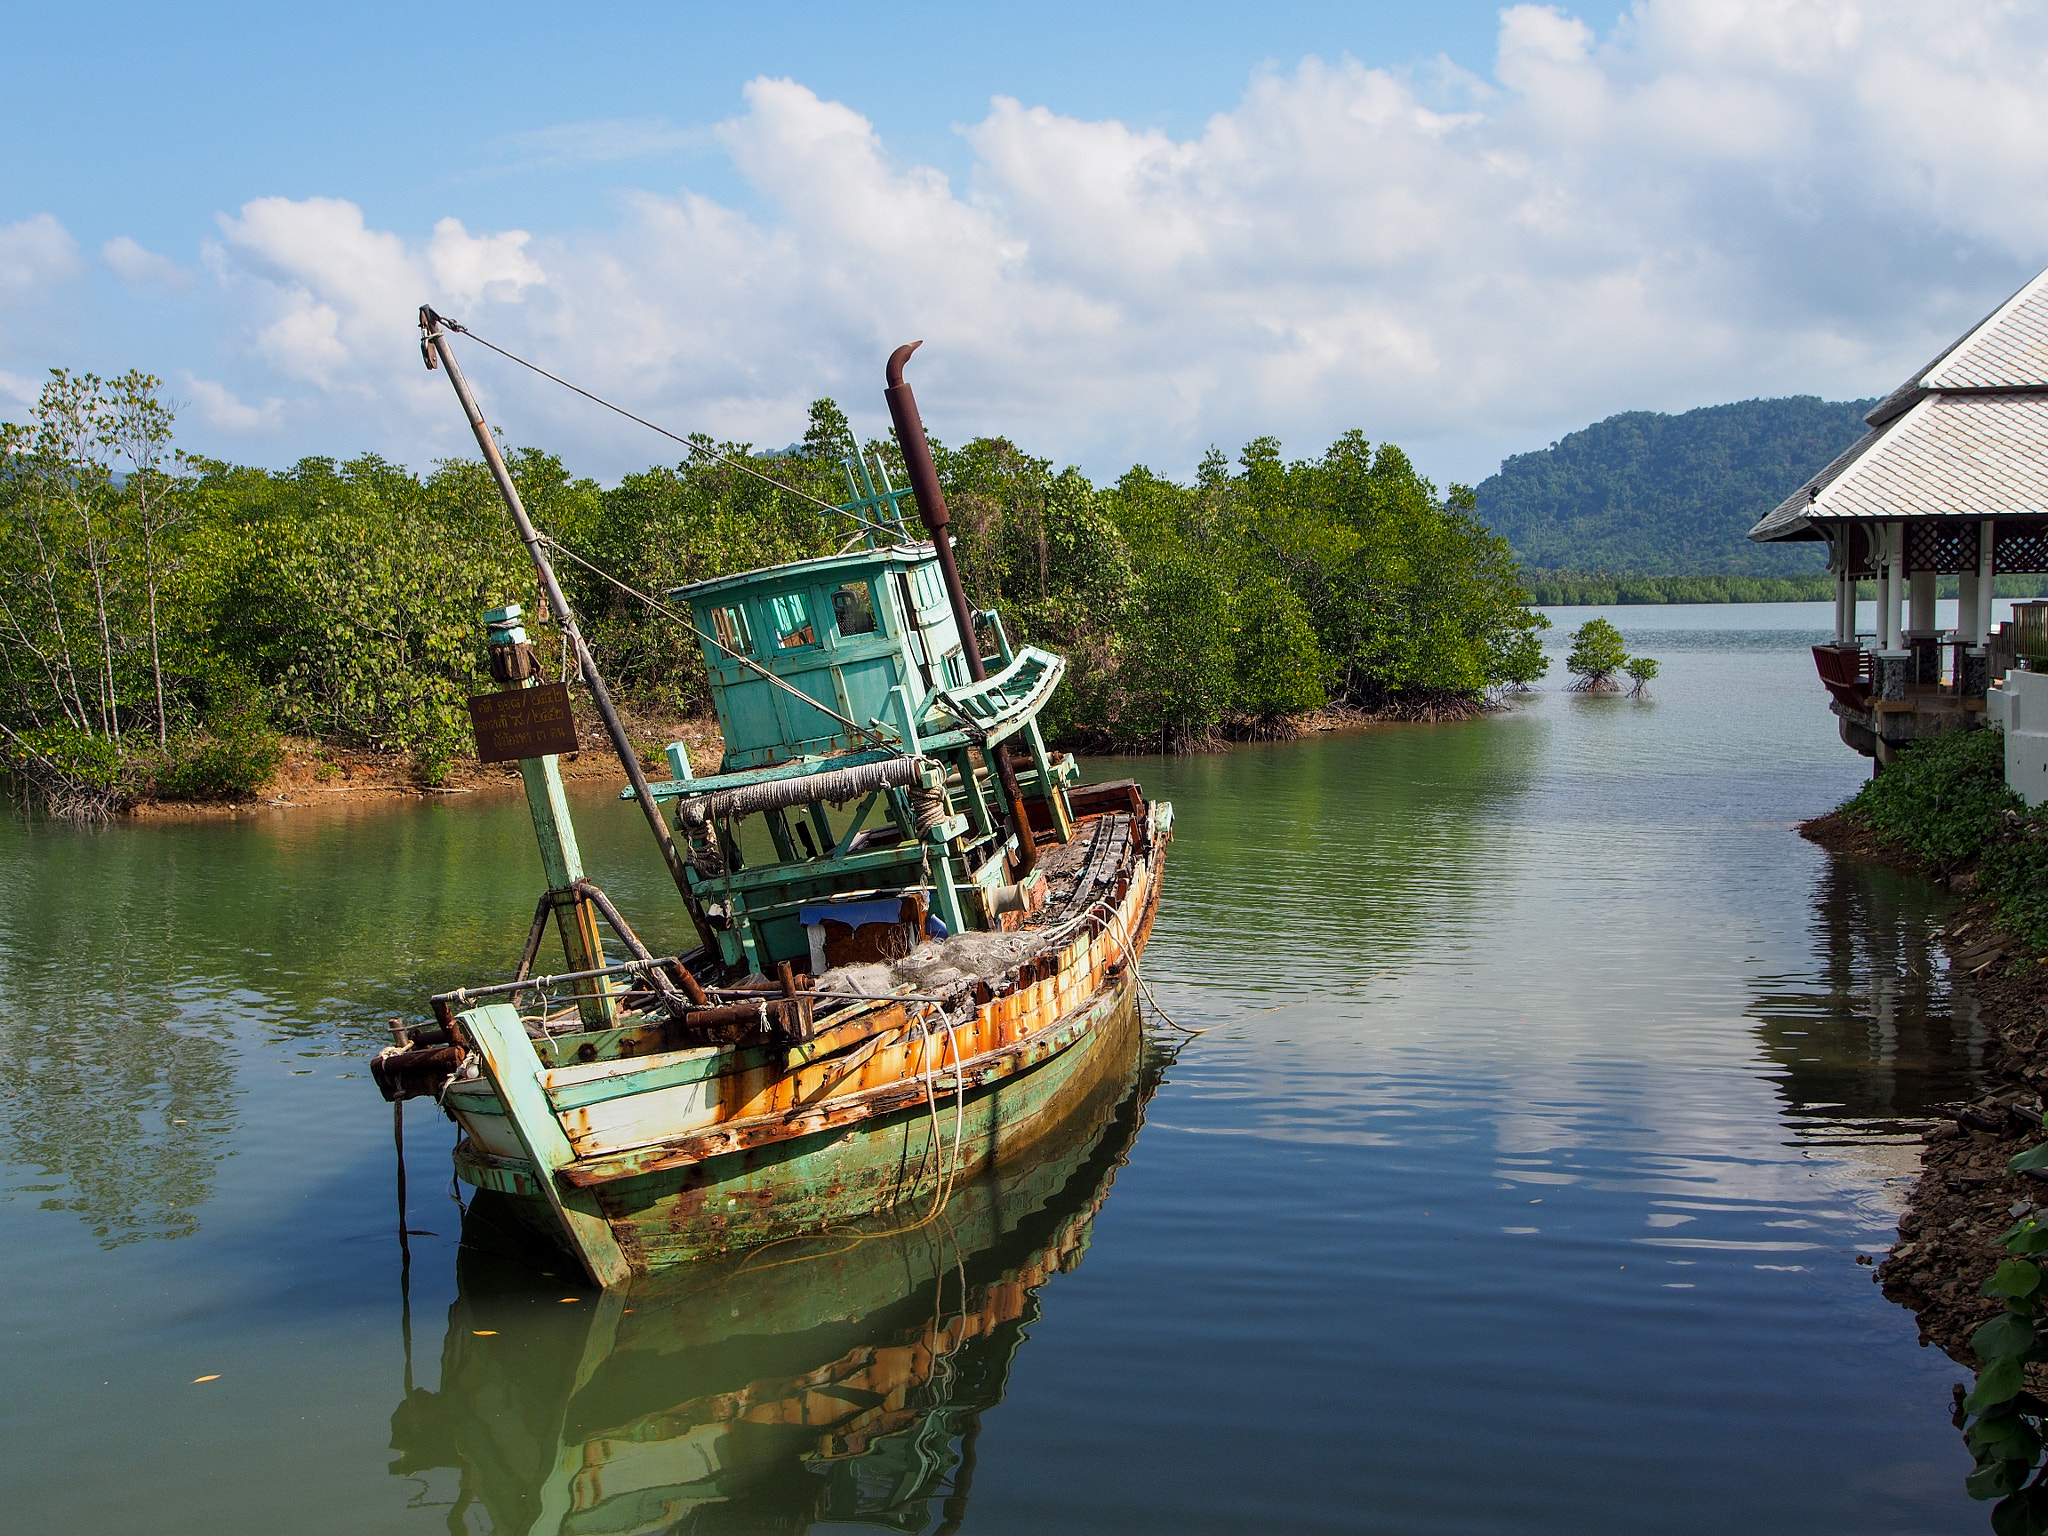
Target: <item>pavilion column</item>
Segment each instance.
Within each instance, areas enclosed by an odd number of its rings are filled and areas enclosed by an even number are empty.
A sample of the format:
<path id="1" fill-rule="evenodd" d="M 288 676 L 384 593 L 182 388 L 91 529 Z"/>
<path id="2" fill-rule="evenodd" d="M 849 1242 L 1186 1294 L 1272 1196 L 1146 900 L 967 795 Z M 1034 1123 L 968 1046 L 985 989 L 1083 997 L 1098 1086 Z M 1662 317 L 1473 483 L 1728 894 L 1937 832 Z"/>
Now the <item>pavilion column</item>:
<path id="1" fill-rule="evenodd" d="M 1836 570 L 1835 639 L 1838 645 L 1849 646 L 1855 643 L 1855 630 L 1856 581 L 1850 571 L 1847 547 L 1840 547 L 1837 552 L 1838 565 Z"/>
<path id="2" fill-rule="evenodd" d="M 1909 615 L 1906 633 L 1907 644 L 1914 656 L 1913 678 L 1921 685 L 1938 685 L 1941 679 L 1940 635 L 1938 624 L 1938 575 L 1935 571 L 1913 568 L 1909 576 Z"/>
<path id="3" fill-rule="evenodd" d="M 1896 652 L 1902 649 L 1903 636 L 1900 611 L 1904 595 L 1903 548 L 1903 525 L 1894 521 L 1885 527 L 1885 556 L 1883 568 L 1883 610 L 1880 616 L 1881 647 L 1888 652 Z"/>
<path id="4" fill-rule="evenodd" d="M 1959 580 L 1959 637 L 1968 642 L 1959 654 L 1959 690 L 1964 698 L 1984 698 L 1990 681 L 1987 643 L 1991 633 L 1995 589 L 1994 544 L 1995 524 L 1991 519 L 1980 520 L 1977 570 L 1963 573 Z"/>
<path id="5" fill-rule="evenodd" d="M 1887 701 L 1905 701 L 1914 672 L 1913 653 L 1905 648 L 1900 609 L 1905 596 L 1904 547 L 1903 524 L 1895 521 L 1881 525 L 1879 536 L 1879 572 L 1878 653 L 1874 660 L 1874 681 L 1879 697 Z"/>
<path id="6" fill-rule="evenodd" d="M 1995 590 L 1994 534 L 1996 522 L 1986 518 L 1980 525 L 1980 543 L 1976 635 L 1978 644 L 1986 644 L 1992 634 Z"/>

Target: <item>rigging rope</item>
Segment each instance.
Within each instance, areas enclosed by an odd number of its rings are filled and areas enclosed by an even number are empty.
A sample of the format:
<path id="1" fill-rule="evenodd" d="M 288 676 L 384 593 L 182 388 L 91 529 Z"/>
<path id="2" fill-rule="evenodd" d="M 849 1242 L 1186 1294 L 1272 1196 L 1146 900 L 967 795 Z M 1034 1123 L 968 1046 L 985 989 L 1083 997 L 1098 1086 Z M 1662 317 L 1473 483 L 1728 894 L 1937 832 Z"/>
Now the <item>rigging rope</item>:
<path id="1" fill-rule="evenodd" d="M 895 538 L 901 530 L 893 529 L 776 479 L 688 437 L 681 436 L 552 373 L 536 364 L 492 343 L 461 324 L 441 315 L 438 322 L 448 330 L 463 335 L 512 362 L 672 441 L 705 458 L 718 462 L 820 508 L 852 519 L 869 530 Z"/>

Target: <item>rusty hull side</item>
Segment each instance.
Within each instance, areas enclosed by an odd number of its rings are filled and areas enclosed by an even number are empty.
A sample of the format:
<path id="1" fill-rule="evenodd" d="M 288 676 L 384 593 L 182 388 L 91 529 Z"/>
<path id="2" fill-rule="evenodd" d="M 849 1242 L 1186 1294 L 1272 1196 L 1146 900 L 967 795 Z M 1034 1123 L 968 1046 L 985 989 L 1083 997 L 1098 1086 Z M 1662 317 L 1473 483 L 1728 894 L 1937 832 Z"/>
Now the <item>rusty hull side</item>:
<path id="1" fill-rule="evenodd" d="M 598 1144 L 587 1116 L 565 1108 L 559 1123 L 584 1154 L 559 1171 L 561 1185 L 594 1194 L 632 1270 L 644 1272 L 827 1230 L 889 1230 L 926 1218 L 941 1192 L 1022 1158 L 1106 1077 L 1121 1078 L 1135 1059 L 1139 1034 L 1132 960 L 1142 953 L 1155 915 L 1164 860 L 1163 835 L 1125 869 L 1103 921 L 1084 929 L 1057 954 L 1025 962 L 1010 989 L 981 1003 L 950 1040 L 936 1027 L 928 1042 L 906 1026 L 866 1051 L 852 1071 L 826 1061 L 799 1071 L 749 1071 L 716 1085 L 716 1120 L 699 1131 L 613 1152 Z M 488 1153 L 467 1140 L 455 1156 L 464 1179 L 522 1197 L 517 1203 L 537 1225 L 547 1225 L 528 1164 Z M 953 1061 L 964 1060 L 964 1095 L 956 1095 Z M 927 1050 L 935 1073 L 933 1094 L 925 1084 Z"/>

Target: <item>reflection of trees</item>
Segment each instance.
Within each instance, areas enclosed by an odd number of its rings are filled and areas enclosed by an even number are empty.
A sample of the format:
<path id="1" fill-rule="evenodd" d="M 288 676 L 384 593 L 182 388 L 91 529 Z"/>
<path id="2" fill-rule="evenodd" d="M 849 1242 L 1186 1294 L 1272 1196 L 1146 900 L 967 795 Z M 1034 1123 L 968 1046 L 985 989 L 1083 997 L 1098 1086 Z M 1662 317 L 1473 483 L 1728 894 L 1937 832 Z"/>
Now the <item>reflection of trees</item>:
<path id="1" fill-rule="evenodd" d="M 1166 886 L 1174 915 L 1160 967 L 1186 978 L 1213 976 L 1244 983 L 1244 955 L 1268 944 L 1284 947 L 1292 977 L 1341 981 L 1429 950 L 1474 924 L 1500 891 L 1501 823 L 1535 781 L 1539 757 L 1528 734 L 1548 728 L 1534 717 L 1505 722 L 1384 727 L 1368 733 L 1335 733 L 1277 747 L 1246 747 L 1223 754 L 1090 762 L 1092 779 L 1136 773 L 1149 795 L 1182 804 Z"/>
<path id="2" fill-rule="evenodd" d="M 360 1057 L 384 1042 L 378 1021 L 396 1012 L 418 1017 L 430 991 L 511 970 L 530 910 L 539 866 L 524 800 L 509 796 L 486 805 L 302 809 L 272 820 L 79 828 L 0 817 L 0 865 L 8 879 L 0 936 L 0 1149 L 50 1208 L 75 1211 L 105 1243 L 193 1232 L 232 1132 L 244 1048 L 288 1039 L 295 1050 Z M 607 802 L 578 801 L 600 875 L 623 855 L 650 864 L 640 844 L 625 838 Z M 661 943 L 673 892 L 640 928 Z M 658 891 L 649 877 L 612 885 L 629 907 L 636 890 Z"/>
<path id="3" fill-rule="evenodd" d="M 1814 1131 L 1846 1121 L 1885 1122 L 1922 1117 L 1932 1105 L 1967 1096 L 1976 1060 L 1974 1005 L 1965 982 L 1952 984 L 1931 934 L 1947 899 L 1924 880 L 1844 859 L 1829 858 L 1816 882 L 1811 930 L 1822 976 L 1818 985 L 1779 978 L 1783 990 L 1760 992 L 1751 1009 L 1765 1053 L 1784 1070 L 1777 1082 L 1794 1124 Z"/>
<path id="4" fill-rule="evenodd" d="M 980 1415 L 1002 1401 L 1014 1355 L 1038 1314 L 1037 1287 L 1077 1264 L 1163 1064 L 1155 1061 L 1104 1084 L 1027 1163 L 963 1187 L 932 1226 L 855 1243 L 824 1239 L 662 1273 L 623 1291 L 563 1307 L 559 1261 L 520 1247 L 501 1205 L 478 1195 L 465 1222 L 459 1297 L 451 1308 L 438 1392 L 413 1389 L 393 1415 L 394 1474 L 416 1477 L 452 1467 L 459 1477 L 450 1529 L 479 1505 L 502 1536 L 671 1531 L 798 1531 L 816 1522 L 858 1522 L 908 1532 L 965 1517 Z"/>
<path id="5" fill-rule="evenodd" d="M 3 835 L 30 844 L 11 860 L 10 905 L 0 940 L 0 1078 L 0 1134 L 11 1162 L 46 1180 L 44 1208 L 75 1211 L 107 1246 L 147 1237 L 180 1237 L 198 1229 L 197 1209 L 207 1200 L 234 1096 L 232 1056 L 213 1030 L 186 1022 L 175 986 L 180 957 L 163 949 L 166 914 L 156 905 L 169 891 L 120 833 L 12 827 Z"/>

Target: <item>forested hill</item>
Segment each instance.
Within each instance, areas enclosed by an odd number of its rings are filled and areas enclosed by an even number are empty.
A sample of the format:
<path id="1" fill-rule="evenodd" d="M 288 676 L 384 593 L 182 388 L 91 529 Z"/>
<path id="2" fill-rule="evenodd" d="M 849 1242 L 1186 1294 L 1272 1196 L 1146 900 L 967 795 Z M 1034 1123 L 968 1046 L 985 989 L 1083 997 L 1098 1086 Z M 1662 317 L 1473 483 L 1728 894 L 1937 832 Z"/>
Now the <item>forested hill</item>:
<path id="1" fill-rule="evenodd" d="M 1745 540 L 1748 527 L 1866 431 L 1862 417 L 1875 401 L 1832 402 L 1801 396 L 1743 401 L 1671 415 L 1644 411 L 1622 413 L 1568 435 L 1547 449 L 1513 456 L 1476 490 L 1480 515 L 1507 539 L 1524 566 L 1534 570 L 1689 575 L 1787 576 L 1820 571 L 1824 548 L 1815 542 L 1761 547 Z"/>

